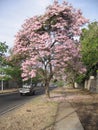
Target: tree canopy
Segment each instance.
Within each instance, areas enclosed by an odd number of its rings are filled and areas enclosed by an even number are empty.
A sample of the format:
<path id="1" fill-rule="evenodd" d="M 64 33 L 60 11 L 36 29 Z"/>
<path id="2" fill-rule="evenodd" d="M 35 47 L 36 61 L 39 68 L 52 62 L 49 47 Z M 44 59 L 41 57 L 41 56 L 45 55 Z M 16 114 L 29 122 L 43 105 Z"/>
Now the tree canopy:
<path id="1" fill-rule="evenodd" d="M 7 51 L 8 47 L 5 42 L 3 43 L 4 42 L 0 42 L 0 80 L 5 79 L 7 79 L 7 76 L 3 75 L 5 74 L 4 69 L 5 65 L 5 61 L 6 57 L 5 59 L 5 54 Z"/>
<path id="2" fill-rule="evenodd" d="M 3 43 L 4 42 L 0 42 L 0 65 L 2 63 L 3 65 L 3 59 L 5 55 L 5 54 L 7 51 L 8 47 L 5 42 Z"/>
<path id="3" fill-rule="evenodd" d="M 80 39 L 82 47 L 82 55 L 83 61 L 87 68 L 88 72 L 88 76 L 91 75 L 95 75 L 96 71 L 98 68 L 98 22 L 93 22 L 89 24 L 87 28 L 85 28 L 82 30 L 82 34 Z"/>
<path id="4" fill-rule="evenodd" d="M 4 42 L 0 42 L 0 55 L 6 52 L 7 52 L 8 46 L 4 43 L 6 42 L 2 43 Z"/>
<path id="5" fill-rule="evenodd" d="M 73 68 L 73 70 L 78 72 L 81 73 L 85 72 L 85 68 L 83 68 L 83 66 L 80 59 L 81 59 L 79 44 L 75 43 L 74 37 L 79 36 L 80 36 L 81 32 L 81 31 L 80 27 L 86 23 L 88 21 L 82 15 L 81 11 L 79 10 L 74 9 L 69 3 L 65 2 L 61 4 L 59 4 L 57 0 L 55 0 L 53 4 L 48 7 L 47 8 L 45 14 L 44 14 L 40 16 L 35 16 L 26 20 L 26 22 L 22 25 L 22 29 L 17 33 L 15 43 L 13 50 L 14 51 L 14 55 L 20 56 L 22 58 L 21 63 L 22 70 L 23 70 L 22 76 L 26 81 L 28 78 L 32 78 L 35 77 L 37 72 L 40 74 L 43 81 L 45 85 L 46 91 L 49 97 L 49 83 L 53 77 L 54 74 L 57 78 L 58 73 L 63 74 L 63 73 L 67 67 L 69 71 L 69 66 Z"/>

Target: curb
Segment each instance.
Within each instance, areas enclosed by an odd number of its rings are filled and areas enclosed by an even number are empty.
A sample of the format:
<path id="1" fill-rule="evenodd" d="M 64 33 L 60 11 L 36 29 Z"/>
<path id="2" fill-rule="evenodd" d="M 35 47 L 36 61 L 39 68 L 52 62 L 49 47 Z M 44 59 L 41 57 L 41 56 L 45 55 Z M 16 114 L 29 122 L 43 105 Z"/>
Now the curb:
<path id="1" fill-rule="evenodd" d="M 9 92 L 0 93 L 0 96 L 7 95 L 15 93 L 18 93 L 18 89 L 17 91 Z"/>

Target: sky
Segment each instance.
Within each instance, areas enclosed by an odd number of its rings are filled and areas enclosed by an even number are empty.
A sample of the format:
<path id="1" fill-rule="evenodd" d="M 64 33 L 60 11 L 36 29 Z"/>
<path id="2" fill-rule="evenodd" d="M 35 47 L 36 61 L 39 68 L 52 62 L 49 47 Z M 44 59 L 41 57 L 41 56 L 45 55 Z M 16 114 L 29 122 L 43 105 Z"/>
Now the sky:
<path id="1" fill-rule="evenodd" d="M 45 10 L 48 5 L 53 3 L 53 0 L 0 0 L 0 42 L 6 42 L 6 44 L 10 47 L 8 48 L 12 48 L 14 45 L 15 36 L 19 30 L 20 28 L 21 30 L 21 25 L 26 21 L 24 20 L 34 16 L 35 15 L 39 15 L 43 14 Z M 98 0 L 65 0 L 68 2 L 72 4 L 74 8 L 81 9 L 82 12 L 84 17 L 88 19 L 92 22 L 96 20 L 97 22 L 98 20 Z M 59 2 L 62 2 L 64 0 L 59 0 Z"/>

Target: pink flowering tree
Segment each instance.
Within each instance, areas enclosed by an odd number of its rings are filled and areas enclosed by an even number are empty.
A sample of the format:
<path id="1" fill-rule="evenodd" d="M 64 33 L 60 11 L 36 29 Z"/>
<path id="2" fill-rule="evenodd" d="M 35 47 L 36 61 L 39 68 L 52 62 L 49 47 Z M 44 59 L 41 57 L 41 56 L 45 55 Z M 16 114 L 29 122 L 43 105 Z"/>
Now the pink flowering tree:
<path id="1" fill-rule="evenodd" d="M 22 72 L 23 70 L 22 76 L 24 80 L 35 77 L 37 72 L 40 75 L 45 87 L 45 92 L 48 97 L 50 97 L 49 88 L 49 84 L 54 75 L 62 74 L 64 73 L 65 69 L 65 68 L 69 68 L 70 66 L 76 71 L 80 73 L 84 72 L 86 70 L 82 67 L 82 63 L 80 61 L 81 56 L 80 56 L 78 44 L 75 43 L 74 37 L 79 36 L 80 36 L 81 32 L 81 31 L 80 27 L 84 25 L 87 21 L 82 15 L 81 11 L 75 9 L 70 5 L 66 2 L 64 2 L 60 4 L 55 0 L 54 3 L 47 8 L 45 14 L 40 16 L 35 16 L 26 20 L 24 24 L 22 25 L 22 29 L 17 33 L 13 50 L 14 51 L 14 55 L 17 55 L 21 57 L 21 62 Z"/>

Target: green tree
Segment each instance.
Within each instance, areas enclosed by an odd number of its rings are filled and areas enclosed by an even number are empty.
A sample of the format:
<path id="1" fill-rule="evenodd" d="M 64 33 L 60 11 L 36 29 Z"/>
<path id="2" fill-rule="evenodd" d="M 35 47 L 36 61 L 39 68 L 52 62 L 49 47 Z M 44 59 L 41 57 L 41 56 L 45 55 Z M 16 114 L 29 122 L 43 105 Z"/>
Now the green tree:
<path id="1" fill-rule="evenodd" d="M 6 60 L 5 56 L 6 58 L 5 54 L 7 51 L 8 47 L 5 42 L 3 43 L 4 42 L 0 42 L 0 75 L 1 87 L 2 91 L 3 89 L 3 80 L 5 80 L 9 77 L 6 75 L 5 74 L 4 70 L 5 64 L 5 58 Z"/>
<path id="2" fill-rule="evenodd" d="M 4 43 L 6 42 L 0 42 L 0 55 L 5 53 L 6 51 L 7 53 L 8 46 Z"/>
<path id="3" fill-rule="evenodd" d="M 3 65 L 5 57 L 5 53 L 7 52 L 8 48 L 8 47 L 5 42 L 3 43 L 4 42 L 0 42 L 0 66 Z"/>
<path id="4" fill-rule="evenodd" d="M 6 65 L 7 65 L 5 69 L 4 70 L 7 76 L 8 74 L 10 78 L 10 79 L 14 81 L 15 83 L 16 81 L 19 87 L 22 85 L 22 81 L 21 74 L 22 72 L 20 68 L 20 63 L 18 58 L 16 57 L 18 56 L 13 56 L 13 53 L 11 48 L 9 51 L 9 56 L 6 57 Z"/>
<path id="5" fill-rule="evenodd" d="M 98 62 L 98 22 L 93 22 L 89 24 L 88 27 L 83 29 L 82 31 L 82 35 L 80 39 L 82 47 L 81 53 L 82 51 L 82 57 L 83 61 L 87 68 L 87 77 L 89 77 L 91 75 L 96 75 L 96 71 L 98 68 L 98 64 L 97 66 Z"/>

